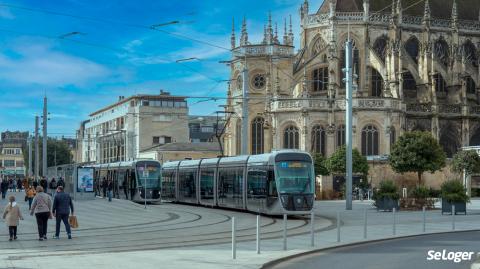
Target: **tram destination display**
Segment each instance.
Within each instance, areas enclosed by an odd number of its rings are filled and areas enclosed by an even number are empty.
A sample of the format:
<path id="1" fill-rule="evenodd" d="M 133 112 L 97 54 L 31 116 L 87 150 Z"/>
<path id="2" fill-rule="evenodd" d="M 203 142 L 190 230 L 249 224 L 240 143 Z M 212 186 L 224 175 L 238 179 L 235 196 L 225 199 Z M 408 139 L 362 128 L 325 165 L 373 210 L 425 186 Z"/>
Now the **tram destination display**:
<path id="1" fill-rule="evenodd" d="M 77 171 L 77 191 L 80 192 L 92 192 L 94 191 L 93 186 L 94 170 L 95 169 L 91 167 L 87 167 L 85 168 L 78 168 Z"/>

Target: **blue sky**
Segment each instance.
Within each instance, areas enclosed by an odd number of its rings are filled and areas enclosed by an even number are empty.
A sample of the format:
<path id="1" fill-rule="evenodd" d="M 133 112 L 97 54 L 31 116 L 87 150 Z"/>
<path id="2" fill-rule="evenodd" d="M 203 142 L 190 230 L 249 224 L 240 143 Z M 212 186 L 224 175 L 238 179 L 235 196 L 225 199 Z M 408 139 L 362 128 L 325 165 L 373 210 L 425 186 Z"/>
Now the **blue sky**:
<path id="1" fill-rule="evenodd" d="M 222 97 L 226 95 L 227 83 L 214 81 L 228 79 L 229 69 L 218 61 L 229 59 L 229 51 L 155 31 L 124 25 L 131 24 L 148 26 L 178 19 L 180 24 L 166 26 L 161 29 L 209 42 L 229 49 L 232 16 L 234 15 L 238 39 L 243 14 L 247 17 L 250 41 L 260 42 L 269 11 L 282 30 L 284 18 L 292 14 L 296 42 L 298 42 L 299 17 L 298 10 L 303 0 L 259 0 L 223 1 L 204 0 L 176 1 L 129 0 L 92 1 L 70 0 L 42 1 L 32 0 L 26 1 L 0 0 L 0 131 L 9 130 L 34 131 L 34 114 L 41 114 L 43 94 L 48 94 L 50 114 L 49 135 L 73 137 L 80 121 L 87 118 L 89 113 L 115 101 L 119 95 L 129 96 L 133 94 L 156 93 L 163 89 L 177 95 Z M 216 111 L 223 101 L 195 103 L 199 100 L 189 99 L 190 114 L 208 115 Z M 4 6 L 2 4 L 39 10 L 45 10 L 110 21 L 105 23 Z M 186 62 L 182 65 L 175 63 L 175 60 L 197 56 L 200 61 Z M 311 13 L 319 7 L 322 0 L 310 1 Z M 81 33 L 62 40 L 56 37 L 75 31 Z M 199 71 L 194 72 L 184 65 Z"/>

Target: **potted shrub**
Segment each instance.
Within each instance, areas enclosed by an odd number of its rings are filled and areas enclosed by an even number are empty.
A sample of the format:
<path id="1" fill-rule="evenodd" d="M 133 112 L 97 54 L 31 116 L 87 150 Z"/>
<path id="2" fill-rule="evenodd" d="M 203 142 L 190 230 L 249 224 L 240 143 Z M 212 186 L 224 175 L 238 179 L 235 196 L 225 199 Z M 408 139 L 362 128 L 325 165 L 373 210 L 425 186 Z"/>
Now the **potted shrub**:
<path id="1" fill-rule="evenodd" d="M 415 200 L 413 202 L 413 206 L 416 210 L 421 209 L 425 206 L 426 209 L 431 209 L 434 207 L 434 203 L 435 201 L 433 196 L 432 189 L 430 189 L 424 186 L 417 186 L 417 187 L 413 189 L 411 193 L 411 197 Z"/>
<path id="2" fill-rule="evenodd" d="M 442 208 L 442 213 L 448 213 L 452 214 L 452 205 L 456 206 L 455 207 L 455 214 L 458 214 L 460 212 L 466 214 L 466 203 L 470 200 L 462 183 L 458 180 L 448 180 L 442 184 L 441 188 Z"/>
<path id="3" fill-rule="evenodd" d="M 374 193 L 373 198 L 375 202 L 374 204 L 377 208 L 377 210 L 392 211 L 394 207 L 397 211 L 399 207 L 398 201 L 399 197 L 397 186 L 396 186 L 393 181 L 388 180 L 380 182 L 380 186 L 378 190 Z"/>

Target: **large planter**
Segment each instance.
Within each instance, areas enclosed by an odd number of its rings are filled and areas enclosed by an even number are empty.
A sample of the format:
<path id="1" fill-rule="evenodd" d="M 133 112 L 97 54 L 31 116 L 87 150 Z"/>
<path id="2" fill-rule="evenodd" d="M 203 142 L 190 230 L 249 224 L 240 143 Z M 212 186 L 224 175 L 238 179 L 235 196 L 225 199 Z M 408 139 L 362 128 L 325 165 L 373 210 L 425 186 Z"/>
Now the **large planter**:
<path id="1" fill-rule="evenodd" d="M 442 199 L 442 214 L 447 213 L 452 214 L 452 205 L 456 206 L 455 207 L 455 213 L 456 215 L 460 212 L 466 215 L 466 202 L 455 202 L 451 203 L 446 200 L 447 199 Z"/>
<path id="2" fill-rule="evenodd" d="M 385 197 L 384 198 L 377 200 L 376 199 L 375 205 L 377 208 L 377 210 L 389 211 L 393 211 L 393 207 L 394 208 L 398 211 L 399 207 L 398 199 L 394 199 Z"/>

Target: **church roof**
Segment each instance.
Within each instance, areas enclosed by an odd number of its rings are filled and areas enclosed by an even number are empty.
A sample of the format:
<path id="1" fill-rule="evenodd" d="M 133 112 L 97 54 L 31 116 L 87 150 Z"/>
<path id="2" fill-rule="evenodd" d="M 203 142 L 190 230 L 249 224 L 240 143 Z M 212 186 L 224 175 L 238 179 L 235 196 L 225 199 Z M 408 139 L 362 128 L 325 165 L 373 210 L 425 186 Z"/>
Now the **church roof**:
<path id="1" fill-rule="evenodd" d="M 458 18 L 464 20 L 479 20 L 480 0 L 457 0 Z M 447 19 L 451 18 L 453 2 L 455 0 L 429 0 L 431 15 L 434 18 Z M 336 0 L 336 12 L 363 12 L 363 4 L 364 0 Z M 415 16 L 423 16 L 425 1 L 418 2 L 418 0 L 401 0 L 402 9 L 406 9 L 403 14 Z M 387 13 L 391 12 L 391 8 L 392 0 L 370 0 L 370 12 L 381 11 Z M 329 0 L 324 0 L 324 1 L 317 13 L 329 13 Z"/>

